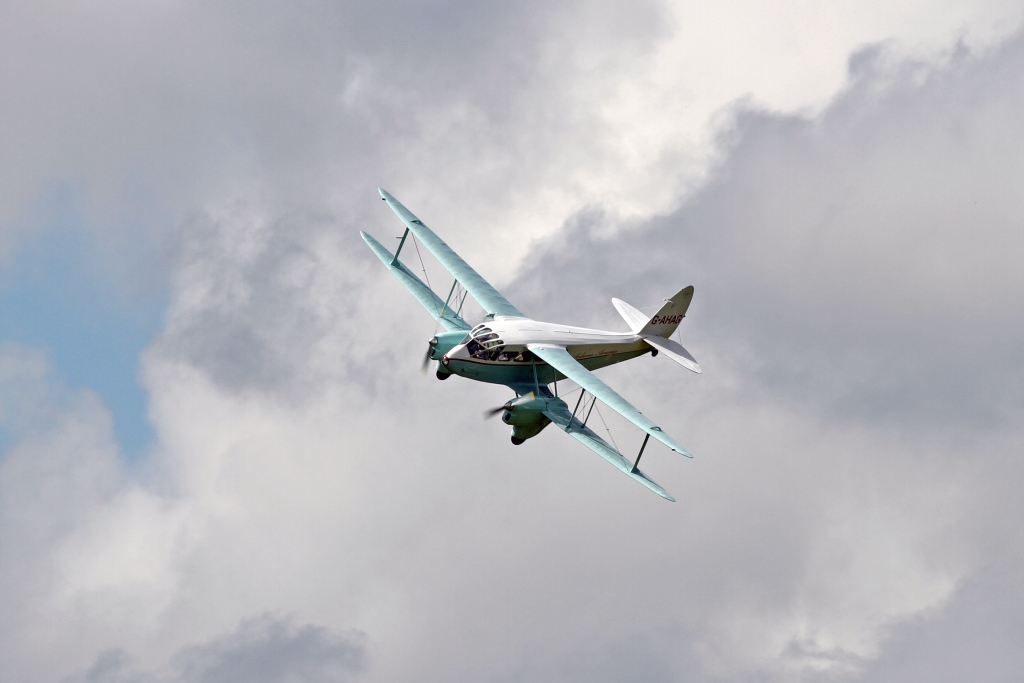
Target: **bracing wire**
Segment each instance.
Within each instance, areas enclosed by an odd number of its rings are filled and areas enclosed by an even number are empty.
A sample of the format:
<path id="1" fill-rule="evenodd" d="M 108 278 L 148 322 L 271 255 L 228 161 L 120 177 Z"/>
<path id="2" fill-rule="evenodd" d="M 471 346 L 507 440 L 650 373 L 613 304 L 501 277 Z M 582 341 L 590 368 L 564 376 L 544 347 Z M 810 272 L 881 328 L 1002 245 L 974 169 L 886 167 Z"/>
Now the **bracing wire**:
<path id="1" fill-rule="evenodd" d="M 425 278 L 428 289 L 433 291 L 425 265 L 418 247 L 418 241 L 415 235 L 411 233 L 413 244 Z M 435 336 L 440 326 L 440 321 L 435 319 L 435 324 L 433 332 L 431 336 Z"/>
<path id="2" fill-rule="evenodd" d="M 429 280 L 429 276 L 425 267 L 420 251 L 418 247 L 418 241 L 413 233 L 413 244 L 420 262 L 422 271 L 424 274 L 428 288 L 433 292 L 432 287 Z"/>
<path id="3" fill-rule="evenodd" d="M 599 408 L 598 409 L 595 402 L 594 407 L 597 411 L 598 415 L 602 422 L 612 442 L 612 443 L 616 450 L 621 452 L 616 443 L 613 436 L 611 431 L 603 417 Z M 596 396 L 595 399 L 596 402 Z"/>

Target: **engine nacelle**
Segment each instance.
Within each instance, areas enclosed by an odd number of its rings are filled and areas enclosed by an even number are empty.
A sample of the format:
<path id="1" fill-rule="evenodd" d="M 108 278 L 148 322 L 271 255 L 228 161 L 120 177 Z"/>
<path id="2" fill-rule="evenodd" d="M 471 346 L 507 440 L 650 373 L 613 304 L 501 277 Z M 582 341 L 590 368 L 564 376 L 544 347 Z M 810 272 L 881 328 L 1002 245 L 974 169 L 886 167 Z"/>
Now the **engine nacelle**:
<path id="1" fill-rule="evenodd" d="M 505 410 L 502 415 L 502 421 L 509 425 L 525 427 L 539 423 L 551 422 L 542 412 L 547 407 L 543 398 L 531 399 L 527 397 L 522 397 L 506 404 Z"/>
<path id="2" fill-rule="evenodd" d="M 516 399 L 506 404 L 505 410 L 502 415 L 502 422 L 513 426 L 511 440 L 513 444 L 518 445 L 540 433 L 552 421 L 541 412 L 546 409 L 550 401 L 560 401 L 560 399 L 553 399 L 546 397 L 533 398 L 531 394 Z"/>
<path id="3" fill-rule="evenodd" d="M 515 445 L 520 445 L 530 438 L 539 434 L 550 421 L 545 422 L 547 423 L 528 426 L 513 426 L 511 436 L 511 442 Z"/>

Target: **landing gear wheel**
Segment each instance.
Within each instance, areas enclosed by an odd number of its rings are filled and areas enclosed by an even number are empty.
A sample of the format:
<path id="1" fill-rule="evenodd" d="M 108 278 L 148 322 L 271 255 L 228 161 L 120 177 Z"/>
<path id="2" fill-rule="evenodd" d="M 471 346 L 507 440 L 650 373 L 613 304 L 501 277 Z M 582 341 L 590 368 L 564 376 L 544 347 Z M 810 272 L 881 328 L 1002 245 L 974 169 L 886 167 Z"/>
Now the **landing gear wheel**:
<path id="1" fill-rule="evenodd" d="M 439 380 L 446 380 L 451 377 L 451 373 L 442 371 L 437 369 L 436 374 L 436 378 Z"/>
<path id="2" fill-rule="evenodd" d="M 519 438 L 515 436 L 511 436 L 511 443 L 514 445 L 520 445 L 524 443 L 526 439 Z"/>

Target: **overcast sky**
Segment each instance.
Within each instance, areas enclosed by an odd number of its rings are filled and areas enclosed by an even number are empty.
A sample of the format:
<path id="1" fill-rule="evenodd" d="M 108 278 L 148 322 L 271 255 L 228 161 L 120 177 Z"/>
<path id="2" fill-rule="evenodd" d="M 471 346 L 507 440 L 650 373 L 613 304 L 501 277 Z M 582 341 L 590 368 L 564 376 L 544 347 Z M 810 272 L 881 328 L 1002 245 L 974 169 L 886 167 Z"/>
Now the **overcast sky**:
<path id="1" fill-rule="evenodd" d="M 1024 9 L 1018 1 L 982 0 L 564 3 L 5 2 L 0 10 L 0 672 L 11 683 L 623 681 L 877 682 L 1018 681 L 1024 673 L 1024 460 L 1024 323 L 1018 311 L 1024 295 Z M 697 455 L 692 461 L 649 449 L 644 469 L 680 500 L 668 504 L 554 431 L 513 448 L 504 425 L 479 414 L 511 397 L 507 389 L 416 372 L 433 323 L 357 237 L 361 228 L 387 243 L 402 227 L 375 192 L 380 185 L 396 195 L 531 317 L 622 330 L 611 296 L 646 308 L 691 283 L 697 294 L 680 332 L 705 374 L 645 356 L 601 375 Z M 642 435 L 605 412 L 617 443 L 632 450 Z"/>

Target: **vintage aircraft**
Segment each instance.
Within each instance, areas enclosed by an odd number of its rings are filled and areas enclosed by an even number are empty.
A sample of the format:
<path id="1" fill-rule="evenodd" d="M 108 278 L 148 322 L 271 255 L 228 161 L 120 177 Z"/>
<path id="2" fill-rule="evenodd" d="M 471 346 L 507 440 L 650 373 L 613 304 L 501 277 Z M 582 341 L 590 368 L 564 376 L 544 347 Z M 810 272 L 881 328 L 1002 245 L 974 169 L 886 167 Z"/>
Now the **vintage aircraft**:
<path id="1" fill-rule="evenodd" d="M 611 332 L 536 321 L 526 316 L 501 295 L 419 219 L 382 188 L 379 193 L 407 227 L 394 255 L 364 231 L 359 233 L 390 271 L 447 331 L 430 338 L 426 361 L 437 360 L 436 377 L 443 380 L 454 374 L 474 380 L 509 386 L 517 395 L 495 411 L 512 427 L 511 442 L 519 445 L 553 423 L 630 476 L 669 501 L 676 500 L 637 467 L 650 436 L 688 458 L 691 454 L 590 371 L 643 355 L 661 353 L 693 372 L 702 372 L 696 361 L 681 345 L 669 338 L 685 315 L 695 290 L 689 285 L 671 298 L 651 318 L 618 298 L 611 301 L 630 328 L 629 332 Z M 647 434 L 633 463 L 586 426 L 597 399 L 611 407 Z M 447 300 L 442 300 L 398 258 L 411 232 L 455 278 Z M 468 292 L 486 311 L 483 322 L 473 327 L 459 315 Z M 573 410 L 557 394 L 559 380 L 567 378 L 582 388 Z"/>

